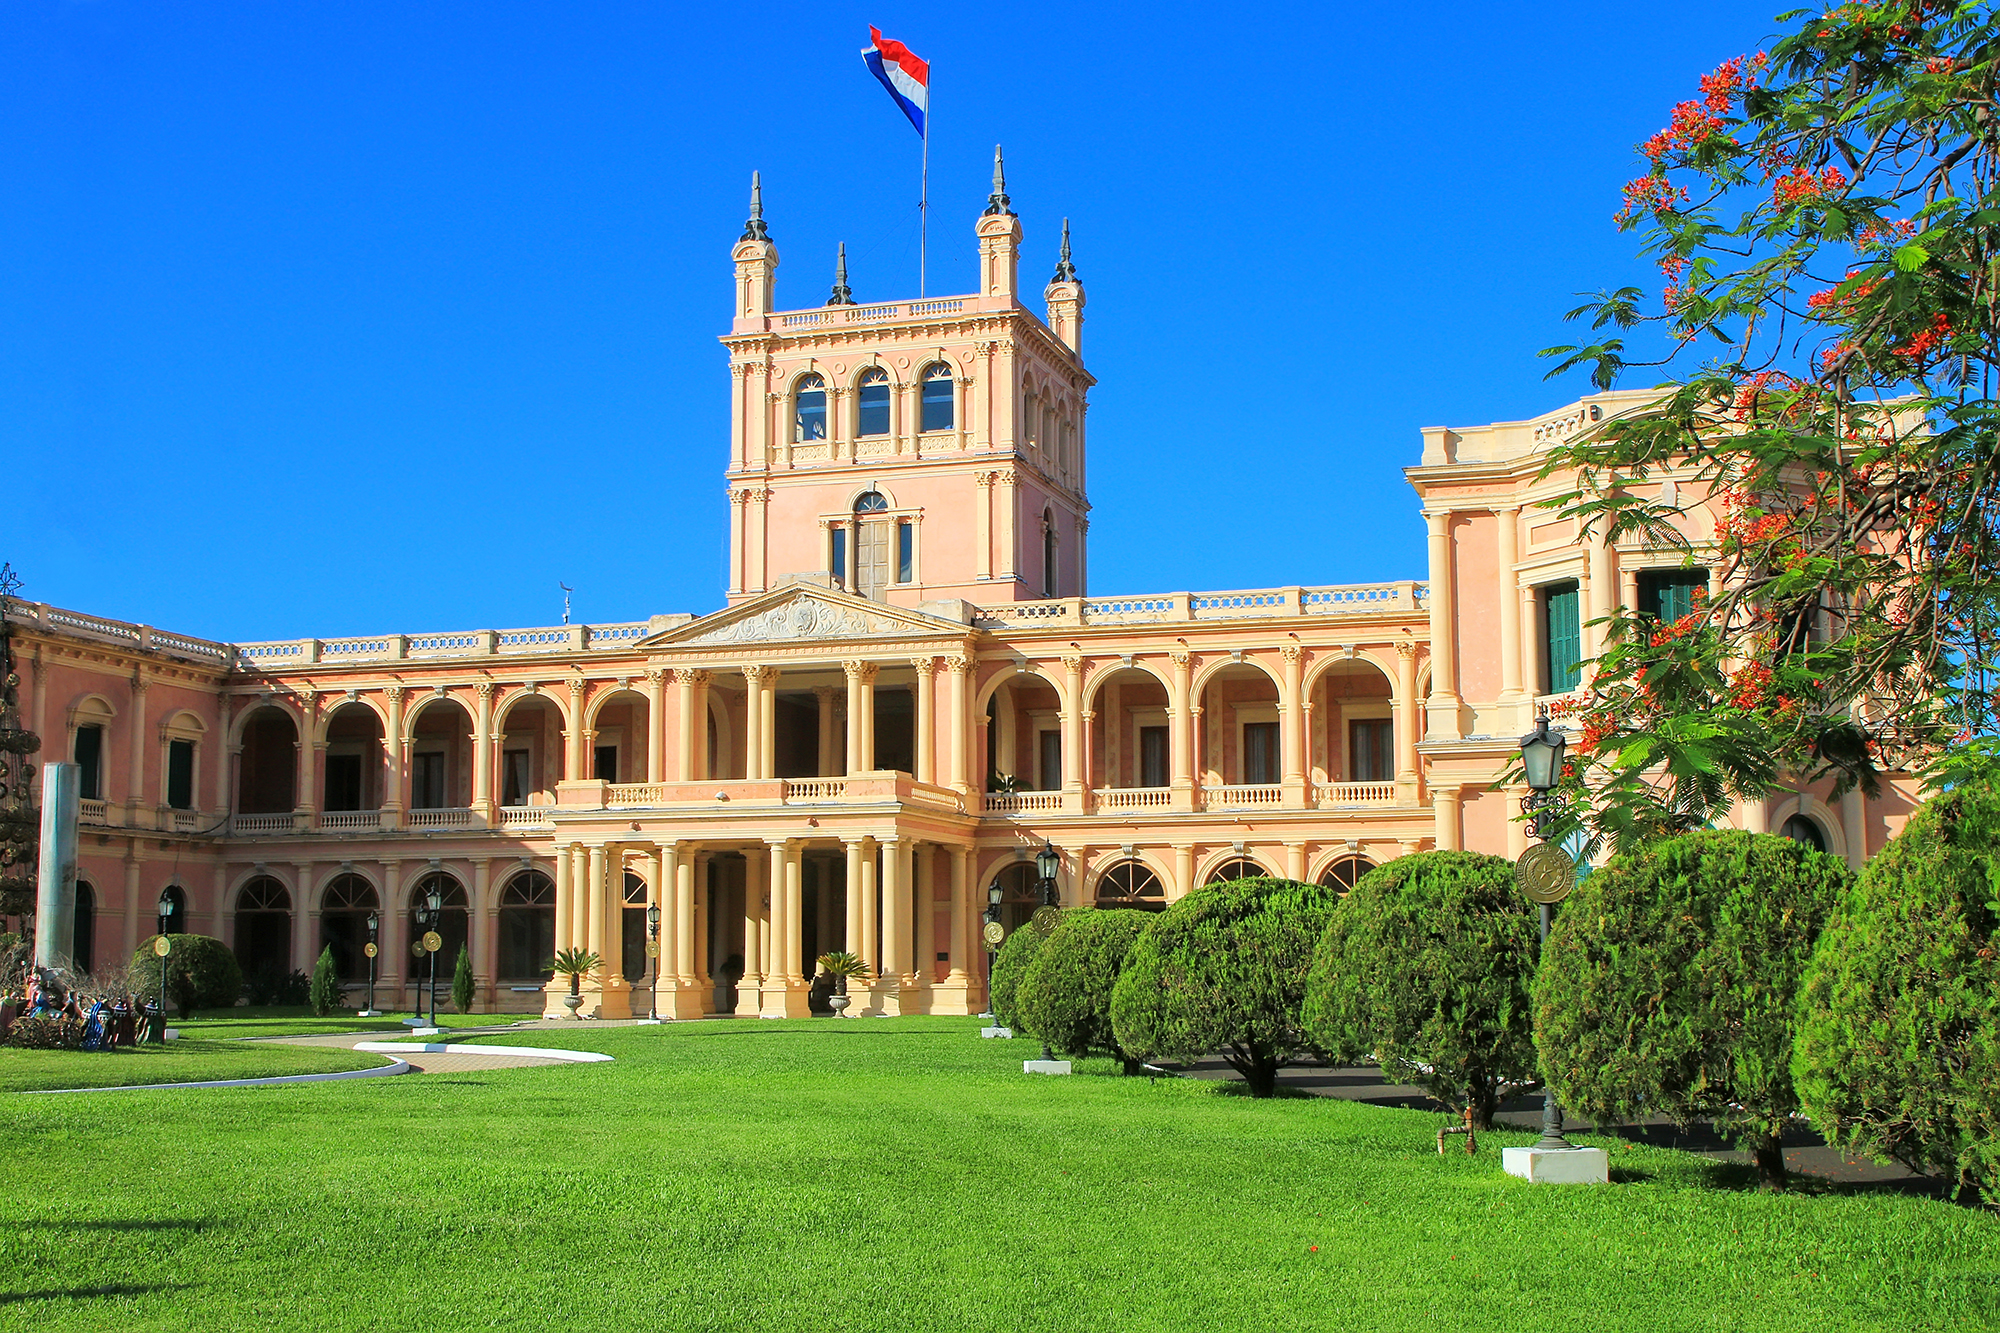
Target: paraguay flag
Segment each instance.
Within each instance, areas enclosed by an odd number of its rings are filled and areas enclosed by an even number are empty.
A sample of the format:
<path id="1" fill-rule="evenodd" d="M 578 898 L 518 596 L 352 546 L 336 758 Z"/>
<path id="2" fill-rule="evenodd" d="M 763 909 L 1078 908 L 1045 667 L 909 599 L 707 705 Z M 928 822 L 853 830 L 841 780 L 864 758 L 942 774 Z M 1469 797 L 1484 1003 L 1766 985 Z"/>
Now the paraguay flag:
<path id="1" fill-rule="evenodd" d="M 925 135 L 928 101 L 928 65 L 900 42 L 885 37 L 870 25 L 871 45 L 862 52 L 866 65 L 887 90 L 920 134 Z"/>

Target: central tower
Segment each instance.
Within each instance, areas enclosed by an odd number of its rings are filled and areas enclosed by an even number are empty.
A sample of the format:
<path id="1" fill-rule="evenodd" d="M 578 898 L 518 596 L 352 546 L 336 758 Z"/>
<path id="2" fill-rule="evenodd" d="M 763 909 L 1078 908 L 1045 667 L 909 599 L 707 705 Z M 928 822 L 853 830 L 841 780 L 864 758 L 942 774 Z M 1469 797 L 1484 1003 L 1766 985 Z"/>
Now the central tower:
<path id="1" fill-rule="evenodd" d="M 1022 305 L 1017 287 L 1021 229 L 1006 192 L 1001 155 L 996 147 L 993 190 L 978 223 L 980 286 L 973 294 L 859 305 L 850 296 L 843 251 L 829 299 L 818 308 L 775 310 L 775 272 L 780 260 L 763 218 L 760 181 L 754 175 L 750 216 L 734 251 L 736 304 L 728 347 L 732 382 L 731 456 L 726 478 L 732 513 L 728 597 L 733 604 L 793 580 L 813 582 L 912 607 L 942 598 L 991 603 L 1084 595 L 1086 583 L 1085 409 L 1092 380 L 1079 358 L 1084 293 L 1070 260 L 1066 222 L 1060 261 L 1045 291 L 1046 322 Z"/>

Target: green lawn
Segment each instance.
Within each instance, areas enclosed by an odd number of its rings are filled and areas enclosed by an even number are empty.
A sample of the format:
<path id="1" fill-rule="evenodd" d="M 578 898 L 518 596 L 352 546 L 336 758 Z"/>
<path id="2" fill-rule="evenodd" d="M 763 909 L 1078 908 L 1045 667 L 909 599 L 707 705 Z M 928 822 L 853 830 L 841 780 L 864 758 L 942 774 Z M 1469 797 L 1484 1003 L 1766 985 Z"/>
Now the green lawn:
<path id="1" fill-rule="evenodd" d="M 241 1007 L 227 1010 L 199 1011 L 194 1019 L 170 1018 L 169 1025 L 187 1036 L 209 1038 L 246 1038 L 368 1032 L 392 1035 L 406 1031 L 402 1021 L 412 1016 L 406 1011 L 393 1012 L 387 1017 L 361 1018 L 346 1010 L 318 1018 L 305 1006 L 284 1007 Z M 458 1014 L 439 1012 L 437 1025 L 443 1028 L 484 1027 L 501 1026 L 537 1017 L 533 1015 Z"/>
<path id="2" fill-rule="evenodd" d="M 1475 1158 L 1434 1155 L 1433 1116 L 1318 1099 L 1249 1100 L 1208 1081 L 1022 1076 L 1025 1043 L 977 1040 L 977 1020 L 862 1019 L 522 1032 L 481 1040 L 600 1049 L 617 1062 L 247 1090 L 147 1094 L 145 1115 L 92 1098 L 10 1099 L 0 1237 L 0 1327 L 42 1330 L 608 1328 L 679 1330 L 1202 1330 L 1219 1329 L 1796 1330 L 1989 1328 L 2000 1314 L 2000 1221 L 1929 1200 L 1874 1194 L 1759 1195 L 1702 1158 L 1620 1146 L 1613 1188 L 1532 1187 L 1500 1173 L 1498 1146 L 1532 1136 L 1493 1134 Z"/>
<path id="3" fill-rule="evenodd" d="M 80 1052 L 0 1049 L 0 1094 L 57 1088 L 106 1087 L 319 1073 L 381 1065 L 381 1057 L 338 1049 L 293 1047 L 259 1043 L 253 1046 L 210 1040 L 183 1040 L 103 1052 Z M 8 1103 L 5 1114 L 10 1119 L 17 1114 L 18 1101 Z"/>

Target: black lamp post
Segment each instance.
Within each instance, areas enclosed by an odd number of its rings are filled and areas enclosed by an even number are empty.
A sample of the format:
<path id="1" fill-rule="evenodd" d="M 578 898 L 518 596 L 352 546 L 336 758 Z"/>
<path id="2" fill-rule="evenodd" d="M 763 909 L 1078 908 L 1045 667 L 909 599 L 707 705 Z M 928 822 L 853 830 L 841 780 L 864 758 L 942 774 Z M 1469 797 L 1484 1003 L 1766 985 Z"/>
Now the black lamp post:
<path id="1" fill-rule="evenodd" d="M 1035 855 L 1041 903 L 1046 906 L 1057 906 L 1059 901 L 1056 889 L 1056 878 L 1060 865 L 1060 855 L 1046 840 L 1044 849 Z"/>
<path id="2" fill-rule="evenodd" d="M 373 992 L 376 980 L 376 960 L 379 919 L 377 913 L 371 911 L 366 920 L 369 936 L 369 948 L 365 951 L 368 955 L 368 990 L 367 1009 L 371 1014 L 374 1010 Z"/>
<path id="3" fill-rule="evenodd" d="M 1566 737 L 1552 726 L 1545 710 L 1538 716 L 1536 730 L 1521 738 L 1520 744 L 1525 778 L 1530 793 L 1522 801 L 1524 812 L 1530 815 L 1530 833 L 1546 843 L 1562 810 L 1563 799 L 1557 790 L 1562 777 Z M 1541 1139 L 1533 1147 L 1538 1150 L 1572 1149 L 1576 1147 L 1562 1136 L 1563 1116 L 1552 1087 L 1545 1081 Z M 1540 902 L 1540 947 L 1545 952 L 1554 907 L 1553 902 Z"/>
<path id="4" fill-rule="evenodd" d="M 424 895 L 429 917 L 429 929 L 434 930 L 441 921 L 441 911 L 443 904 L 443 895 L 434 878 Z M 436 976 L 437 950 L 426 948 L 429 955 L 429 1025 L 436 1028 Z"/>
<path id="5" fill-rule="evenodd" d="M 988 893 L 989 903 L 983 915 L 989 926 L 1000 924 L 1002 919 L 1002 904 L 1005 892 L 1001 882 L 997 878 L 989 887 Z M 997 946 L 993 944 L 989 933 L 985 952 L 988 959 L 987 977 L 988 987 L 988 1014 L 992 1009 L 991 986 L 993 963 L 997 953 Z"/>
<path id="6" fill-rule="evenodd" d="M 159 1013 L 155 1031 L 157 1044 L 164 1044 L 168 995 L 167 966 L 167 951 L 160 948 L 157 952 L 160 962 L 160 982 Z M 158 918 L 158 933 L 163 944 L 174 924 L 173 919 L 177 910 L 177 903 L 169 890 L 163 889 L 157 904 Z"/>
<path id="7" fill-rule="evenodd" d="M 661 906 L 656 902 L 647 907 L 646 918 L 652 945 L 652 983 L 649 989 L 649 1017 L 657 1022 L 657 987 L 661 972 L 659 942 L 662 914 Z"/>

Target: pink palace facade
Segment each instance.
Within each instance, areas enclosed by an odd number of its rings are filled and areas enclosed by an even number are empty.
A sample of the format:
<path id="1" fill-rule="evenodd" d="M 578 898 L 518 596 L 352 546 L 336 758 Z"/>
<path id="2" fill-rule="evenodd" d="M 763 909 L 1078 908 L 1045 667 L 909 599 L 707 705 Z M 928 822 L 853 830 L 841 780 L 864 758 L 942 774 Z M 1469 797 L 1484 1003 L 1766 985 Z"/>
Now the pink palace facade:
<path id="1" fill-rule="evenodd" d="M 841 282 L 824 306 L 778 309 L 776 253 L 757 204 L 738 244 L 728 352 L 730 567 L 723 609 L 620 623 L 224 644 L 27 602 L 12 609 L 23 709 L 49 760 L 75 760 L 85 771 L 77 961 L 88 967 L 131 956 L 165 892 L 183 905 L 182 927 L 229 941 L 248 971 L 306 969 L 329 943 L 346 978 L 365 981 L 366 917 L 380 914 L 378 1002 L 407 1004 L 416 975 L 411 905 L 434 885 L 445 899 L 441 974 L 467 945 L 482 1009 L 563 1012 L 544 964 L 556 948 L 586 946 L 606 961 L 585 983 L 585 1015 L 804 1014 L 817 953 L 851 947 L 879 976 L 854 1007 L 871 1013 L 975 1013 L 985 1004 L 980 912 L 997 881 L 1010 929 L 1033 909 L 1033 853 L 1054 845 L 1063 902 L 1159 906 L 1206 882 L 1256 872 L 1345 884 L 1370 865 L 1425 848 L 1524 851 L 1517 792 L 1493 787 L 1541 705 L 1562 717 L 1595 644 L 1589 621 L 1617 604 L 1666 608 L 1711 575 L 1674 553 L 1586 538 L 1540 502 L 1562 487 L 1535 478 L 1545 446 L 1641 397 L 1598 394 L 1531 421 L 1424 431 L 1421 462 L 1407 471 L 1430 535 L 1427 577 L 1378 584 L 1103 596 L 1089 592 L 1084 290 L 1064 248 L 1040 316 L 1021 300 L 1019 221 L 999 184 L 978 223 L 979 289 L 959 296 L 856 305 Z M 1812 839 L 1858 864 L 1899 826 L 1910 805 L 1902 788 L 1877 801 L 1804 787 L 1736 810 L 1737 824 Z M 646 955 L 646 907 L 663 909 L 657 968 Z M 1690 537 L 1709 540 L 1708 511 L 1689 504 Z"/>

